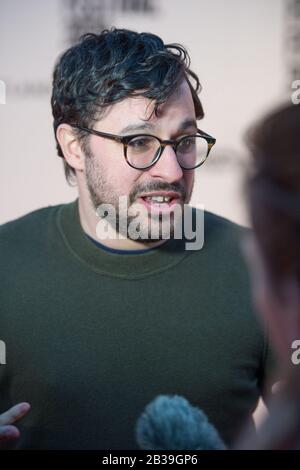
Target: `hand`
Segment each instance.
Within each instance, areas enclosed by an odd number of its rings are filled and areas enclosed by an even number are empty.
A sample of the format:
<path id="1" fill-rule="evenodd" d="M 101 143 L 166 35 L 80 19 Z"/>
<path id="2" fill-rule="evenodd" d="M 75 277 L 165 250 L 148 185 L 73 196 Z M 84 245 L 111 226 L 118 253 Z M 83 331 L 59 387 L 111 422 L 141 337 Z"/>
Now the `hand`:
<path id="1" fill-rule="evenodd" d="M 30 409 L 30 404 L 25 402 L 24 403 L 20 403 L 12 407 L 4 413 L 0 414 L 0 441 L 8 441 L 17 439 L 20 435 L 18 428 L 11 425 L 18 421 L 27 414 Z"/>

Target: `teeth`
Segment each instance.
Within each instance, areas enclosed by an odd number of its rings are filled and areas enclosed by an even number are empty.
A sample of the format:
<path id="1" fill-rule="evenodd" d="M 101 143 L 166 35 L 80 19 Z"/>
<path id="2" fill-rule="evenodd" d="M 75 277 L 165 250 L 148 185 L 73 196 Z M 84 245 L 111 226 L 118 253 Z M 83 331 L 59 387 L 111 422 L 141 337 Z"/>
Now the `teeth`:
<path id="1" fill-rule="evenodd" d="M 170 201 L 171 199 L 171 197 L 161 196 L 149 196 L 151 197 L 147 197 L 146 199 L 157 203 L 164 203 L 164 202 L 166 203 Z"/>

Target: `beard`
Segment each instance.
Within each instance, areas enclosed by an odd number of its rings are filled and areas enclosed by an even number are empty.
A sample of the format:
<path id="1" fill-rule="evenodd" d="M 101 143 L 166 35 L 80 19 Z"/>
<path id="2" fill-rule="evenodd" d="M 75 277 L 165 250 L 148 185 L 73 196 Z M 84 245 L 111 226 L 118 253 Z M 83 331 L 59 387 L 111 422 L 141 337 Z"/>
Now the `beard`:
<path id="1" fill-rule="evenodd" d="M 101 164 L 89 149 L 85 149 L 86 175 L 86 182 L 91 202 L 98 216 L 99 216 L 99 208 L 103 205 L 107 206 L 108 204 L 114 208 L 113 212 L 114 216 L 110 218 L 110 212 L 105 216 L 105 220 L 112 226 L 116 233 L 126 238 L 143 243 L 151 243 L 162 240 L 172 238 L 178 224 L 182 225 L 182 216 L 184 207 L 190 200 L 193 188 L 193 184 L 188 194 L 182 183 L 177 182 L 173 183 L 169 183 L 161 181 L 152 181 L 148 183 L 136 183 L 126 198 L 126 209 L 120 209 L 120 197 L 124 198 L 124 195 L 118 194 Z M 179 202 L 173 206 L 180 206 L 180 214 L 175 210 L 170 211 L 168 215 L 160 213 L 161 214 L 148 213 L 139 218 L 138 237 L 135 232 L 134 239 L 130 228 L 135 223 L 140 204 L 137 204 L 137 199 L 140 194 L 154 192 L 173 191 L 180 195 Z"/>

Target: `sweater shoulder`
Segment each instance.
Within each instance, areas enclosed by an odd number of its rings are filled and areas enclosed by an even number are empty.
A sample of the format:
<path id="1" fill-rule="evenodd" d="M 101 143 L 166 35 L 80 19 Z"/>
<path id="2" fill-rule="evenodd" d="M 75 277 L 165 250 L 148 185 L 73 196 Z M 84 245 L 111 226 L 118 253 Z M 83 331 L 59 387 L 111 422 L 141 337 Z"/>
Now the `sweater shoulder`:
<path id="1" fill-rule="evenodd" d="M 6 265 L 14 261 L 19 265 L 22 261 L 27 262 L 28 258 L 41 256 L 42 253 L 45 253 L 45 249 L 57 234 L 56 224 L 57 214 L 64 206 L 74 204 L 62 204 L 44 207 L 35 210 L 7 223 L 0 225 L 0 264 L 4 263 Z"/>
<path id="2" fill-rule="evenodd" d="M 61 205 L 57 205 L 55 206 L 51 206 L 40 208 L 22 216 L 18 218 L 5 223 L 0 226 L 0 244 L 7 243 L 12 243 L 16 242 L 23 241 L 30 235 L 31 240 L 36 238 L 42 233 L 50 218 L 54 215 Z"/>
<path id="3" fill-rule="evenodd" d="M 203 220 L 203 224 L 198 224 L 202 231 L 201 235 L 198 234 L 198 238 L 203 240 L 203 244 L 199 250 L 194 250 L 192 249 L 190 253 L 208 261 L 213 259 L 214 266 L 220 263 L 224 263 L 227 265 L 243 267 L 245 263 L 241 247 L 243 239 L 247 237 L 251 232 L 250 228 L 240 225 L 226 218 L 206 210 L 204 212 L 204 218 L 203 216 L 203 210 L 197 208 L 193 208 L 194 214 L 198 213 L 198 216 L 199 221 Z M 202 215 L 199 215 L 201 211 Z"/>
<path id="4" fill-rule="evenodd" d="M 249 228 L 236 223 L 222 216 L 216 214 L 209 211 L 205 211 L 205 224 L 207 224 L 207 228 L 210 229 L 220 229 L 225 231 L 234 232 L 238 234 L 248 233 L 250 230 Z"/>
<path id="5" fill-rule="evenodd" d="M 205 211 L 204 216 L 204 225 L 205 243 L 212 243 L 219 246 L 231 246 L 240 249 L 240 244 L 242 240 L 248 236 L 251 232 L 250 228 L 231 221 L 228 219 L 208 211 Z"/>
<path id="6" fill-rule="evenodd" d="M 198 221 L 198 225 L 196 221 L 196 226 L 198 230 L 203 229 L 204 235 L 205 243 L 213 243 L 214 244 L 219 242 L 222 244 L 231 242 L 234 243 L 251 233 L 251 229 L 247 227 L 234 222 L 222 216 L 216 214 L 209 211 L 193 207 L 192 210 L 193 214 L 192 219 L 193 217 L 194 228 L 195 226 L 195 220 Z M 200 222 L 203 221 L 203 224 Z"/>

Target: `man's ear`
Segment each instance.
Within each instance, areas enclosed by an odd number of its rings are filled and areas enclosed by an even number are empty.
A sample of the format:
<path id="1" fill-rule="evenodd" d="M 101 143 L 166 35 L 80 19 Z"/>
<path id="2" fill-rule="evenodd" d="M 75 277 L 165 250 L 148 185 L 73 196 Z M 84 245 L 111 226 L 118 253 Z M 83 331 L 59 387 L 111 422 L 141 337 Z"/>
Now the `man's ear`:
<path id="1" fill-rule="evenodd" d="M 65 159 L 68 164 L 75 170 L 80 171 L 84 170 L 84 154 L 82 150 L 78 139 L 75 134 L 74 129 L 68 124 L 63 123 L 59 125 L 56 131 L 56 136 L 62 150 Z"/>

